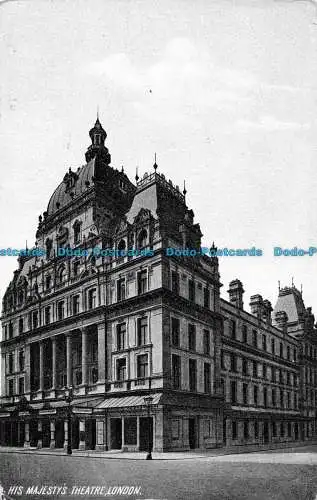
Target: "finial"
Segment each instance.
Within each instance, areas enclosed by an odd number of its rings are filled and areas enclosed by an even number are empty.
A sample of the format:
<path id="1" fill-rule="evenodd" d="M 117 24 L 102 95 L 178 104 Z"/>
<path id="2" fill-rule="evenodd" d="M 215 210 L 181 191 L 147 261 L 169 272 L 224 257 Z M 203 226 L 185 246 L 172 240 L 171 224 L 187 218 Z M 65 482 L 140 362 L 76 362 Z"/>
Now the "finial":
<path id="1" fill-rule="evenodd" d="M 301 287 L 300 292 L 302 296 L 303 293 L 303 286 L 301 283 Z"/>
<path id="2" fill-rule="evenodd" d="M 135 179 L 137 183 L 139 179 L 138 172 L 138 167 L 136 167 L 136 172 Z"/>
<path id="3" fill-rule="evenodd" d="M 184 186 L 183 190 L 183 194 L 185 197 L 187 192 L 185 184 L 185 179 L 184 182 Z"/>
<path id="4" fill-rule="evenodd" d="M 278 282 L 278 291 L 280 291 L 280 279 Z"/>
<path id="5" fill-rule="evenodd" d="M 121 168 L 121 173 L 124 173 L 124 169 L 123 164 Z"/>
<path id="6" fill-rule="evenodd" d="M 25 244 L 25 249 L 28 250 L 27 241 L 26 239 Z"/>
<path id="7" fill-rule="evenodd" d="M 155 154 L 155 161 L 153 165 L 153 167 L 155 171 L 155 173 L 158 167 L 156 160 L 157 158 L 156 151 Z"/>
<path id="8" fill-rule="evenodd" d="M 294 277 L 292 277 L 292 287 L 294 287 Z"/>
<path id="9" fill-rule="evenodd" d="M 97 119 L 99 122 L 99 103 L 97 106 Z"/>

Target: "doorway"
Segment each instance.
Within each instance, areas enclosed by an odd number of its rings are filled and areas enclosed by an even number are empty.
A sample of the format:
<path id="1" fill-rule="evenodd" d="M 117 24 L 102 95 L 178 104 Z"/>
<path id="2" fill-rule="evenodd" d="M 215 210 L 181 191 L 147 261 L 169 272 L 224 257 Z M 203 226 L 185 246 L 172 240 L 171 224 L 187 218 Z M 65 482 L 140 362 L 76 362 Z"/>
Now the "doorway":
<path id="1" fill-rule="evenodd" d="M 269 441 L 269 427 L 268 422 L 264 422 L 263 431 L 263 437 L 264 443 L 268 443 Z"/>
<path id="2" fill-rule="evenodd" d="M 55 421 L 55 447 L 58 448 L 63 448 L 64 444 L 64 420 L 59 420 L 61 419 Z"/>
<path id="3" fill-rule="evenodd" d="M 188 424 L 189 440 L 189 445 L 190 449 L 195 449 L 197 445 L 196 442 L 196 431 L 195 418 L 189 418 Z"/>
<path id="4" fill-rule="evenodd" d="M 142 451 L 148 451 L 150 447 L 152 451 L 153 447 L 153 417 L 140 417 L 139 427 L 140 433 L 139 432 L 140 439 L 139 450 Z M 150 444 L 149 441 L 149 437 L 150 439 Z"/>
<path id="5" fill-rule="evenodd" d="M 122 420 L 119 418 L 114 418 L 110 420 L 111 440 L 111 449 L 121 449 L 122 447 Z"/>

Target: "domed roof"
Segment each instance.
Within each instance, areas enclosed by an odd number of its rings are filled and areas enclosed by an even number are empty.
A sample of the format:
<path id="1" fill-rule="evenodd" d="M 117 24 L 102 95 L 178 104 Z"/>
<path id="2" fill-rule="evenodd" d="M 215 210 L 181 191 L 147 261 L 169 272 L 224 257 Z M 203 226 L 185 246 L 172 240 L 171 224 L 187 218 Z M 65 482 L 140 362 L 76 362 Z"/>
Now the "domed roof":
<path id="1" fill-rule="evenodd" d="M 93 183 L 93 178 L 95 175 L 95 168 L 96 158 L 94 158 L 85 165 L 81 167 L 75 172 L 70 169 L 52 195 L 49 201 L 47 209 L 47 215 L 49 216 L 61 209 L 65 208 L 68 204 L 72 202 L 77 198 L 85 191 L 91 187 Z"/>

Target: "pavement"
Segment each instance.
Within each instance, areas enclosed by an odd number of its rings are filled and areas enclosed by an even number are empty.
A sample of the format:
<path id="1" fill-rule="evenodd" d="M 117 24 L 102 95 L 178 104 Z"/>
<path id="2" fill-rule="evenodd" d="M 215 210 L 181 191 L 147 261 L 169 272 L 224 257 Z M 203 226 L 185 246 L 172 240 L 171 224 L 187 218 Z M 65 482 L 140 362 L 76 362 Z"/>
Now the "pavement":
<path id="1" fill-rule="evenodd" d="M 317 443 L 315 442 L 303 446 L 269 449 L 266 447 L 262 449 L 258 447 L 248 448 L 244 446 L 238 447 L 210 449 L 211 450 L 199 450 L 179 452 L 152 452 L 152 460 L 195 460 L 200 459 L 221 462 L 234 462 L 273 463 L 317 465 Z M 131 460 L 145 460 L 147 452 L 123 452 L 115 450 L 106 451 L 86 450 L 72 450 L 72 456 L 77 457 L 86 457 L 102 459 Z M 0 447 L 0 452 L 24 454 L 56 456 L 67 456 L 66 450 L 62 449 L 37 448 L 5 447 Z"/>

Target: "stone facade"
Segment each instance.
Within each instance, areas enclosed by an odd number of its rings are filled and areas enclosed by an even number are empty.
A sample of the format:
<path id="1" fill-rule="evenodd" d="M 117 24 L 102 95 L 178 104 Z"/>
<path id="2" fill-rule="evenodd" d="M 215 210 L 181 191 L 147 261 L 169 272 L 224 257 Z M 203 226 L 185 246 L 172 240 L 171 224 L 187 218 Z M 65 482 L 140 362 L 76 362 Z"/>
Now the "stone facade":
<path id="1" fill-rule="evenodd" d="M 243 286 L 238 279 L 229 284 L 229 303 L 220 297 L 220 278 L 217 257 L 167 257 L 166 247 L 199 248 L 202 234 L 182 192 L 155 169 L 133 185 L 124 172 L 110 166 L 111 157 L 105 145 L 106 135 L 98 119 L 90 132 L 91 142 L 86 154 L 86 164 L 75 172 L 69 170 L 51 197 L 46 211 L 40 216 L 34 251 L 45 248 L 45 254 L 19 256 L 19 266 L 3 298 L 1 354 L 2 358 L 0 428 L 1 445 L 67 448 L 70 439 L 74 449 L 179 450 L 311 439 L 315 436 L 317 364 L 314 319 L 310 309 L 306 309 L 295 288 L 281 290 L 275 312 L 276 324 L 272 324 L 270 303 L 257 294 L 251 298 L 251 314 L 243 310 Z M 119 251 L 134 249 L 139 252 L 110 255 L 105 250 L 110 248 Z M 66 398 L 70 388 L 72 397 Z"/>

